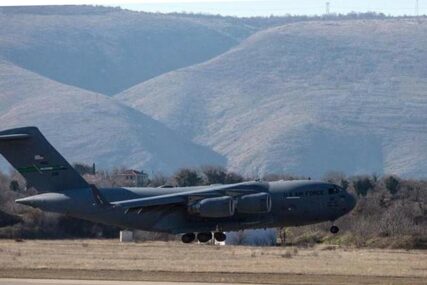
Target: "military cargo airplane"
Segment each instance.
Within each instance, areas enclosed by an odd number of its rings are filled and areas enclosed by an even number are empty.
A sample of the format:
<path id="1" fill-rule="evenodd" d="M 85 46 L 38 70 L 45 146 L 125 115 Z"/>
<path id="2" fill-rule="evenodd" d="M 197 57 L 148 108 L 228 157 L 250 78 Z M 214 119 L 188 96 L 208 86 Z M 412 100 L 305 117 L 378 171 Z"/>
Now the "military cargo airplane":
<path id="1" fill-rule="evenodd" d="M 190 243 L 194 241 L 207 242 L 213 238 L 218 241 L 223 241 L 227 238 L 224 232 L 248 229 L 295 226 L 331 221 L 332 225 L 330 231 L 336 234 L 339 230 L 333 221 L 351 211 L 355 205 L 355 198 L 341 187 L 333 184 L 308 180 L 267 182 L 255 181 L 224 185 L 164 188 L 130 188 L 126 187 L 98 189 L 95 185 L 88 184 L 52 146 L 35 126 L 0 131 L 0 152 L 27 181 L 27 185 L 36 188 L 40 194 L 16 200 L 18 203 L 95 222 L 118 226 L 122 228 L 179 234 L 184 243 Z"/>

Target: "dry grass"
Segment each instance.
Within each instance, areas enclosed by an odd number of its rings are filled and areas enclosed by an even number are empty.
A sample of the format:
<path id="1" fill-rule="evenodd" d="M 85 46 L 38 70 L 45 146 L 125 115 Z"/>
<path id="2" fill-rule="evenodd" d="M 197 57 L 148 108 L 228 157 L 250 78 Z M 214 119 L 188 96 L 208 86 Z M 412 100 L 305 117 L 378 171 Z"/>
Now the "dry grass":
<path id="1" fill-rule="evenodd" d="M 392 284 L 421 284 L 427 277 L 427 251 L 384 250 L 319 247 L 311 248 L 253 247 L 235 246 L 186 245 L 176 242 L 151 242 L 122 244 L 115 240 L 95 240 L 27 241 L 18 243 L 12 240 L 0 240 L 0 277 L 35 276 L 44 269 L 49 278 L 65 278 L 69 275 L 73 275 L 77 278 L 110 278 L 105 272 L 114 272 L 113 278 L 126 280 L 147 279 L 163 280 L 162 279 L 197 281 L 198 277 L 208 275 L 212 282 L 216 281 L 215 276 L 224 281 L 225 276 L 252 275 L 249 279 L 238 279 L 243 282 L 261 278 L 264 283 L 275 283 L 281 274 L 296 276 L 306 275 L 311 277 L 318 276 L 351 276 L 367 280 L 371 277 L 381 280 L 395 279 L 406 282 Z M 160 272 L 155 279 L 152 275 L 156 272 Z"/>

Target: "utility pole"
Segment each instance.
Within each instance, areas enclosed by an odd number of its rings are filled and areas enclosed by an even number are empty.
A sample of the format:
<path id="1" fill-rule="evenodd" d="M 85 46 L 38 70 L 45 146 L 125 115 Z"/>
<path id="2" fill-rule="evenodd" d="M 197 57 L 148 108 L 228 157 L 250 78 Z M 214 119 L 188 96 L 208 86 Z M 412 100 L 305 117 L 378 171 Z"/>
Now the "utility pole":
<path id="1" fill-rule="evenodd" d="M 330 13 L 330 2 L 326 2 L 326 11 L 325 15 L 328 16 Z"/>
<path id="2" fill-rule="evenodd" d="M 418 19 L 419 13 L 419 0 L 416 0 L 415 9 L 415 15 Z"/>
<path id="3" fill-rule="evenodd" d="M 415 15 L 417 23 L 420 24 L 421 22 L 421 20 L 419 16 L 419 0 L 416 0 L 415 7 Z"/>

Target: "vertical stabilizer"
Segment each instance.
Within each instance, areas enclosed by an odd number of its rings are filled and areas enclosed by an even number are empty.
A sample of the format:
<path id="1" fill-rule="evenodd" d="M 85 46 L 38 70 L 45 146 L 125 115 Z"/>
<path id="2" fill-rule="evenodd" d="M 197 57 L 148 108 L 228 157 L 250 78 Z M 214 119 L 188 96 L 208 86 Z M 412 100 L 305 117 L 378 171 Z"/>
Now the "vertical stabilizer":
<path id="1" fill-rule="evenodd" d="M 22 128 L 12 129 L 0 132 L 0 152 L 19 173 L 23 175 L 29 185 L 34 187 L 41 192 L 61 192 L 65 190 L 84 188 L 89 188 L 88 184 L 52 146 L 36 127 L 26 127 Z"/>

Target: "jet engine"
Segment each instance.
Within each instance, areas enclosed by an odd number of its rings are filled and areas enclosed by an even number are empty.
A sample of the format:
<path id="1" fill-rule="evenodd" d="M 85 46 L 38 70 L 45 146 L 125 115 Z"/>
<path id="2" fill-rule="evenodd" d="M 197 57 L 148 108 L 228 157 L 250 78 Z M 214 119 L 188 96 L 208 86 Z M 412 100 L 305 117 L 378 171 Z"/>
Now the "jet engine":
<path id="1" fill-rule="evenodd" d="M 271 198 L 270 194 L 266 193 L 256 193 L 258 194 L 253 194 L 247 195 L 240 197 L 238 201 L 237 202 L 237 211 L 241 213 L 254 214 L 262 213 L 266 213 L 270 212 L 271 208 Z"/>
<path id="2" fill-rule="evenodd" d="M 221 218 L 233 216 L 235 211 L 235 204 L 232 198 L 228 196 L 222 196 L 224 197 L 213 198 L 209 198 L 201 200 L 189 206 L 188 210 L 190 214 L 197 214 L 202 217 L 213 218 Z"/>

